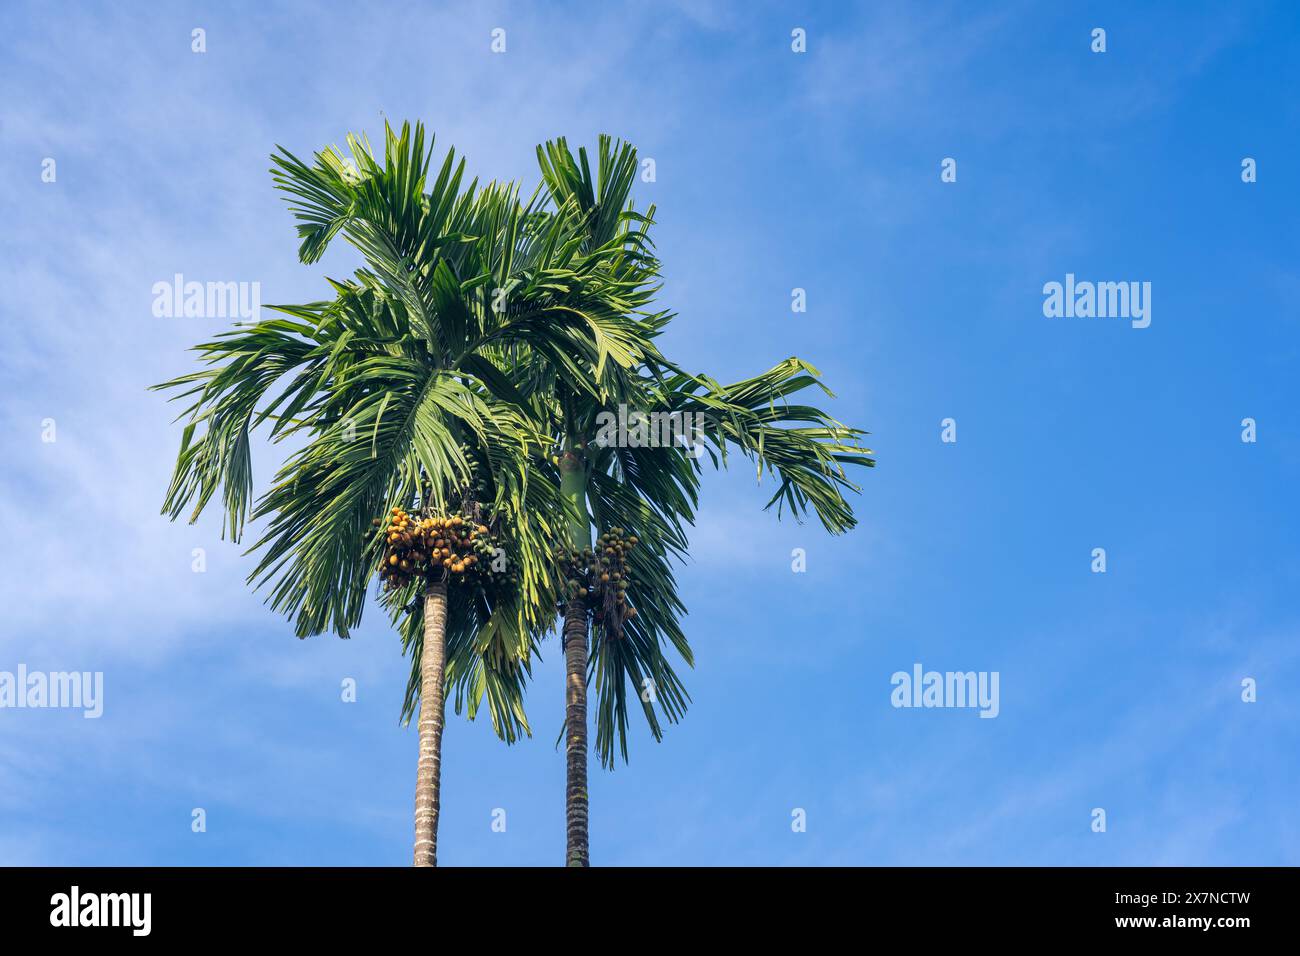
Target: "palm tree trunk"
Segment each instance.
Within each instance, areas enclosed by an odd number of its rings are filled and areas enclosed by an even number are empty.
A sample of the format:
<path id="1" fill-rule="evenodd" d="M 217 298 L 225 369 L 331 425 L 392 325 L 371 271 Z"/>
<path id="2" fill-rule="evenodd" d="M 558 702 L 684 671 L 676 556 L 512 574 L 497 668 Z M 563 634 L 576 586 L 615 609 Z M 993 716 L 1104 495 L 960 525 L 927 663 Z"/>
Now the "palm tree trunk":
<path id="1" fill-rule="evenodd" d="M 586 676 L 588 659 L 586 599 L 580 594 L 566 603 L 563 631 L 566 668 L 566 700 L 565 723 L 566 747 L 566 866 L 589 866 L 588 835 L 587 722 L 586 716 L 587 692 Z M 571 504 L 573 512 L 569 531 L 570 545 L 577 553 L 591 545 L 590 521 L 586 498 L 587 475 L 585 462 L 571 440 L 561 458 L 561 493 Z"/>
<path id="2" fill-rule="evenodd" d="M 588 832 L 586 680 L 587 660 L 587 612 L 585 599 L 579 596 L 571 599 L 566 606 L 564 626 L 566 673 L 566 834 L 566 865 L 585 867 L 589 865 Z"/>
<path id="3" fill-rule="evenodd" d="M 424 596 L 424 630 L 421 654 L 421 692 L 420 717 L 418 725 L 419 749 L 415 811 L 414 866 L 436 866 L 437 833 L 440 804 L 440 779 L 441 745 L 444 720 L 444 681 L 447 592 L 445 582 L 427 583 Z"/>

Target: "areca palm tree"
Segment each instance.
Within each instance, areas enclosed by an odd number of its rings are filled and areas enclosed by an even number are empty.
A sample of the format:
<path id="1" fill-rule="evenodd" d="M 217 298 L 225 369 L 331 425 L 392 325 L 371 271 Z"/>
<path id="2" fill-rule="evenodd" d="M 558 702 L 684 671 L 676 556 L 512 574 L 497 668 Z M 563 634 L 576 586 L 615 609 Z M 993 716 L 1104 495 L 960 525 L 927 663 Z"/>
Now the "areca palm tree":
<path id="1" fill-rule="evenodd" d="M 576 388 L 547 374 L 546 363 L 531 352 L 516 356 L 510 373 L 532 400 L 560 449 L 561 492 L 569 518 L 568 542 L 562 553 L 572 572 L 587 577 L 568 581 L 562 631 L 565 651 L 566 864 L 585 867 L 589 862 L 587 768 L 587 689 L 593 679 L 597 690 L 596 749 L 603 764 L 611 767 L 617 750 L 627 760 L 628 690 L 636 694 L 653 737 L 661 739 L 660 711 L 669 722 L 679 720 L 690 698 L 663 651 L 670 646 L 690 665 L 693 657 L 679 619 L 686 611 L 677 593 L 672 566 L 684 557 L 697 503 L 703 454 L 719 467 L 736 451 L 778 482 L 771 504 L 800 520 L 811 509 L 830 533 L 844 533 L 857 523 L 844 495 L 856 490 L 846 467 L 874 465 L 869 451 L 858 444 L 864 432 L 844 425 L 811 405 L 791 403 L 791 397 L 812 387 L 829 394 L 814 367 L 793 357 L 754 377 L 730 384 L 687 373 L 660 353 L 654 342 L 674 316 L 653 306 L 661 277 L 650 234 L 655 207 L 638 213 L 629 198 L 638 165 L 634 147 L 601 136 L 594 172 L 584 148 L 575 157 L 562 138 L 537 150 L 545 190 L 542 205 L 581 237 L 579 251 L 600 259 L 625 289 L 620 302 L 637 333 L 617 392 Z M 599 416 L 619 414 L 620 406 L 642 414 L 665 413 L 700 425 L 685 441 L 649 447 L 594 442 Z M 597 610 L 587 605 L 602 592 L 601 544 L 626 573 L 618 599 Z M 588 622 L 599 624 L 588 654 Z M 604 534 L 593 550 L 592 525 Z"/>
<path id="2" fill-rule="evenodd" d="M 653 737 L 682 716 L 689 698 L 665 653 L 670 647 L 692 664 L 672 567 L 684 557 L 698 497 L 702 450 L 719 466 L 736 450 L 779 481 L 771 502 L 801 518 L 810 509 L 835 534 L 853 527 L 845 466 L 873 464 L 857 431 L 790 397 L 821 382 L 814 368 L 793 358 L 758 376 L 728 385 L 686 372 L 659 352 L 655 341 L 673 315 L 654 306 L 660 275 L 650 236 L 654 210 L 638 213 L 628 198 L 637 167 L 635 149 L 601 137 L 596 172 L 561 139 L 538 149 L 543 182 L 526 201 L 513 184 L 462 185 L 464 165 L 449 152 L 434 180 L 421 126 L 386 129 L 382 163 L 366 142 L 349 137 L 352 161 L 331 147 L 308 165 L 282 149 L 273 159 L 276 185 L 289 195 L 301 239 L 300 259 L 314 263 L 340 234 L 366 261 L 351 280 L 333 283 L 333 300 L 277 309 L 282 315 L 197 347 L 209 369 L 165 383 L 194 400 L 165 509 L 173 518 L 192 505 L 196 517 L 220 488 L 229 531 L 238 539 L 252 499 L 249 433 L 269 420 L 272 441 L 303 435 L 307 444 L 287 460 L 251 515 L 268 521 L 250 583 L 271 587 L 271 605 L 294 618 L 300 636 L 356 627 L 386 534 L 368 523 L 395 506 L 431 515 L 484 503 L 515 564 L 515 588 L 489 593 L 410 576 L 382 595 L 412 662 L 402 717 L 420 709 L 420 766 L 417 776 L 416 863 L 435 862 L 443 690 L 454 687 L 456 708 L 474 716 L 486 699 L 495 731 L 508 742 L 530 732 L 522 701 L 531 661 L 560 606 L 565 658 L 566 864 L 588 865 L 587 690 L 593 680 L 597 695 L 595 749 L 605 766 L 628 756 L 628 688 L 634 690 Z M 623 408 L 701 414 L 705 422 L 692 447 L 628 448 L 593 441 L 598 416 Z M 619 554 L 618 589 L 602 587 L 596 542 Z"/>
<path id="3" fill-rule="evenodd" d="M 501 355 L 521 346 L 549 358 L 551 374 L 579 389 L 606 390 L 626 362 L 618 284 L 596 270 L 574 271 L 576 245 L 561 217 L 537 217 L 509 185 L 462 186 L 464 165 L 450 151 L 431 183 L 432 143 L 425 149 L 423 129 L 386 130 L 382 161 L 365 142 L 350 138 L 351 163 L 333 147 L 318 153 L 310 166 L 283 149 L 273 157 L 273 175 L 299 223 L 301 261 L 315 262 L 339 234 L 360 251 L 366 263 L 349 281 L 331 281 L 334 299 L 298 306 L 272 307 L 278 314 L 195 347 L 206 368 L 155 387 L 180 390 L 188 420 L 163 510 L 174 519 L 188 509 L 193 522 L 220 490 L 224 513 L 222 531 L 239 541 L 248 517 L 267 523 L 251 551 L 261 554 L 249 583 L 270 589 L 270 606 L 292 618 L 300 638 L 330 630 L 345 638 L 360 622 L 385 536 L 371 521 L 395 507 L 436 514 L 478 481 L 486 490 L 488 511 L 508 542 L 516 586 L 507 594 L 448 593 L 445 580 L 410 580 L 384 596 L 413 661 L 403 718 L 420 702 L 420 767 L 417 776 L 416 863 L 435 863 L 443 687 L 450 685 L 472 718 L 485 698 L 497 733 L 509 742 L 529 732 L 521 694 L 538 638 L 551 623 L 556 602 L 550 554 L 565 512 L 555 482 L 532 477 L 546 439 L 500 372 Z M 252 504 L 251 434 L 264 425 L 272 443 L 296 437 L 304 445 L 286 458 L 269 488 Z M 496 290 L 508 287 L 527 308 L 509 311 L 493 307 Z M 522 236 L 530 249 L 526 271 L 515 264 Z"/>

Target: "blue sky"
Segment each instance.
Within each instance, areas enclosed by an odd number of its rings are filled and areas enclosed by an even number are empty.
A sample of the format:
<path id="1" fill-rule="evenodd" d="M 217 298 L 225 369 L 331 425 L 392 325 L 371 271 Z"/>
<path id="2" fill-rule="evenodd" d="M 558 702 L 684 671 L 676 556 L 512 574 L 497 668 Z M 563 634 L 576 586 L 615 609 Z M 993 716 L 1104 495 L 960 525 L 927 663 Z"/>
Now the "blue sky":
<path id="1" fill-rule="evenodd" d="M 220 539 L 216 517 L 174 526 L 157 515 L 180 434 L 168 406 L 144 387 L 191 368 L 186 348 L 220 329 L 220 320 L 154 318 L 151 287 L 179 272 L 198 281 L 260 281 L 263 302 L 313 301 L 355 264 L 341 248 L 313 268 L 298 265 L 292 220 L 271 186 L 267 156 L 278 143 L 301 155 L 392 119 L 422 119 L 481 176 L 536 182 L 534 145 L 559 134 L 588 145 L 603 131 L 632 140 L 657 168 L 637 197 L 658 206 L 665 303 L 681 313 L 665 347 L 686 366 L 737 379 L 795 353 L 824 371 L 837 417 L 870 430 L 880 466 L 864 476 L 857 530 L 840 540 L 760 510 L 769 493 L 745 466 L 708 479 L 691 562 L 680 574 L 697 666 L 686 678 L 694 706 L 660 745 L 638 733 L 629 765 L 591 775 L 593 864 L 1299 864 L 1300 674 L 1296 411 L 1299 13 L 1292 4 L 842 4 L 682 3 L 655 4 L 335 4 L 49 5 L 8 2 L 0 14 L 3 348 L 0 352 L 0 669 L 103 671 L 105 715 L 0 708 L 0 864 L 396 864 L 409 863 L 416 738 L 396 723 L 408 666 L 378 612 L 347 642 L 324 636 L 302 642 L 242 584 L 252 560 Z M 441 863 L 555 865 L 563 859 L 562 656 L 550 641 L 528 699 L 535 737 L 508 749 L 481 723 L 451 716 L 445 736 Z M 891 674 L 920 662 L 926 669 L 999 672 L 1001 713 L 891 707 Z M 1152 283 L 1152 323 L 1043 316 L 1043 284 L 1065 278 Z M 254 462 L 263 483 L 277 461 L 264 447 Z M 792 288 L 807 289 L 807 313 L 790 311 Z M 1107 52 L 1090 52 L 1092 28 L 1107 30 Z M 944 157 L 957 159 L 957 182 L 939 181 Z M 791 573 L 791 549 L 806 549 L 807 572 Z M 1258 182 L 1242 183 L 1242 158 L 1257 160 Z M 207 833 L 190 832 L 194 807 L 207 810 Z M 340 702 L 345 677 L 358 681 L 358 702 Z M 807 53 L 790 51 L 793 28 L 807 30 Z M 506 53 L 489 52 L 494 27 L 506 29 Z M 191 53 L 193 28 L 206 29 L 207 53 Z M 942 419 L 957 420 L 957 442 L 940 441 Z M 1107 549 L 1107 573 L 1090 571 L 1095 547 Z M 192 549 L 206 548 L 207 572 L 191 572 Z M 1258 441 L 1240 440 L 1244 417 L 1257 420 Z M 1241 701 L 1242 679 L 1257 681 L 1258 701 Z M 1092 809 L 1106 809 L 1106 833 L 1092 832 Z M 806 810 L 807 832 L 792 832 L 792 809 Z"/>

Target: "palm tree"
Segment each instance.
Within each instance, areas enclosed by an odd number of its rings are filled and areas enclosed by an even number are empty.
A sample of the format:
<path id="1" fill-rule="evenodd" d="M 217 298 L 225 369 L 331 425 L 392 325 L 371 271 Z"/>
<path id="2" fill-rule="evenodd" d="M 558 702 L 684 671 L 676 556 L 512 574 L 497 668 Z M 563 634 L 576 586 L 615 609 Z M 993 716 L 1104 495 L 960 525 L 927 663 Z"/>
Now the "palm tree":
<path id="1" fill-rule="evenodd" d="M 561 490 L 570 518 L 568 544 L 559 557 L 567 566 L 563 634 L 566 664 L 566 864 L 584 866 L 589 864 L 587 769 L 587 684 L 593 674 L 597 690 L 596 748 L 604 766 L 613 765 L 615 740 L 627 760 L 627 689 L 635 690 L 654 738 L 663 736 L 656 708 L 671 722 L 680 718 L 690 698 L 662 651 L 671 645 L 689 665 L 693 655 L 678 620 L 686 611 L 677 593 L 671 565 L 683 559 L 698 497 L 701 457 L 706 451 L 715 466 L 726 465 L 729 449 L 738 451 L 780 482 L 770 502 L 800 518 L 811 508 L 830 533 L 843 533 L 856 523 L 844 493 L 858 490 L 846 475 L 846 466 L 872 466 L 871 452 L 858 444 L 865 432 L 845 426 L 811 405 L 789 403 L 792 396 L 809 388 L 825 389 L 815 368 L 793 357 L 754 377 L 724 386 L 705 375 L 689 375 L 662 355 L 653 342 L 675 316 L 652 305 L 661 278 L 650 235 L 655 207 L 638 214 L 629 199 L 638 164 L 634 147 L 600 137 L 594 174 L 584 148 L 575 158 L 562 138 L 537 149 L 551 214 L 582 234 L 580 252 L 598 259 L 622 287 L 621 304 L 637 335 L 628 337 L 626 374 L 616 395 L 551 381 L 523 355 L 511 372 L 531 396 L 540 398 L 560 453 Z M 700 427 L 685 442 L 656 447 L 594 442 L 600 416 L 627 410 L 676 414 Z M 600 629 L 588 656 L 588 616 Z M 593 549 L 592 524 L 603 533 Z M 614 577 L 615 597 L 603 582 Z"/>
<path id="2" fill-rule="evenodd" d="M 444 514 L 459 491 L 481 482 L 494 528 L 508 540 L 514 589 L 491 596 L 412 576 L 384 595 L 413 664 L 402 716 L 408 721 L 420 700 L 420 770 L 417 777 L 417 863 L 435 862 L 442 691 L 448 685 L 472 718 L 486 697 L 496 733 L 509 742 L 529 732 L 521 693 L 539 637 L 551 624 L 557 600 L 551 562 L 556 516 L 565 513 L 555 482 L 533 477 L 529 466 L 544 459 L 544 435 L 521 409 L 499 369 L 502 354 L 518 346 L 551 358 L 551 374 L 582 389 L 616 378 L 621 337 L 615 284 L 571 270 L 574 244 L 561 218 L 539 221 L 509 185 L 461 186 L 464 165 L 449 152 L 432 184 L 422 128 L 387 129 L 382 163 L 366 143 L 350 137 L 351 163 L 333 148 L 317 153 L 310 167 L 283 149 L 273 157 L 275 185 L 287 193 L 299 227 L 301 261 L 314 263 L 338 234 L 360 251 L 366 263 L 349 281 L 332 281 L 333 300 L 272 308 L 278 314 L 195 347 L 206 368 L 159 385 L 190 401 L 178 459 L 163 510 L 174 519 L 188 508 L 193 522 L 220 489 L 224 512 L 222 532 L 240 540 L 253 494 L 250 433 L 267 423 L 269 440 L 306 439 L 302 447 L 287 457 L 250 514 L 267 525 L 250 551 L 261 553 L 249 583 L 270 589 L 270 606 L 294 619 L 299 637 L 331 631 L 345 638 L 361 621 L 368 586 L 387 541 L 371 521 L 394 508 Z M 495 309 L 496 290 L 516 286 L 525 311 Z M 515 261 L 521 235 L 535 248 L 524 272 Z"/>
<path id="3" fill-rule="evenodd" d="M 435 862 L 443 691 L 454 687 L 456 708 L 473 718 L 486 698 L 495 731 L 509 743 L 530 732 L 521 701 L 532 658 L 559 605 L 564 614 L 567 864 L 588 865 L 586 690 L 596 681 L 596 749 L 604 766 L 613 765 L 615 746 L 627 760 L 628 686 L 634 689 L 654 738 L 684 713 L 689 697 L 664 652 L 670 646 L 691 665 L 672 568 L 685 555 L 702 465 L 693 448 L 630 448 L 593 442 L 599 415 L 628 408 L 704 415 L 699 444 L 718 466 L 736 449 L 780 481 L 772 502 L 801 518 L 810 507 L 834 534 L 854 526 L 844 465 L 873 465 L 858 431 L 788 397 L 820 383 L 816 370 L 795 358 L 732 386 L 685 372 L 662 355 L 654 342 L 673 315 L 653 308 L 660 275 L 649 232 L 655 210 L 637 213 L 628 200 L 637 165 L 633 148 L 601 137 L 596 173 L 560 139 L 538 150 L 544 183 L 524 202 L 514 184 L 461 185 L 464 167 L 449 152 L 431 186 L 422 127 L 399 132 L 386 128 L 382 164 L 364 141 L 349 137 L 352 163 L 331 147 L 307 165 L 283 149 L 273 159 L 276 184 L 290 196 L 305 262 L 315 262 L 338 234 L 361 252 L 366 264 L 326 302 L 277 308 L 284 315 L 197 347 L 209 368 L 159 387 L 189 386 L 190 417 L 164 510 L 174 518 L 191 503 L 195 517 L 221 487 L 228 528 L 240 537 L 252 490 L 248 433 L 269 420 L 272 441 L 303 434 L 307 445 L 288 459 L 252 513 L 269 521 L 251 583 L 272 586 L 271 606 L 294 617 L 300 636 L 355 627 L 364 608 L 366 586 L 392 537 L 391 527 L 366 531 L 372 517 L 396 507 L 419 513 L 419 521 L 481 506 L 514 561 L 513 588 L 467 588 L 417 574 L 389 579 L 383 600 L 413 662 L 402 717 L 421 709 L 416 862 Z"/>

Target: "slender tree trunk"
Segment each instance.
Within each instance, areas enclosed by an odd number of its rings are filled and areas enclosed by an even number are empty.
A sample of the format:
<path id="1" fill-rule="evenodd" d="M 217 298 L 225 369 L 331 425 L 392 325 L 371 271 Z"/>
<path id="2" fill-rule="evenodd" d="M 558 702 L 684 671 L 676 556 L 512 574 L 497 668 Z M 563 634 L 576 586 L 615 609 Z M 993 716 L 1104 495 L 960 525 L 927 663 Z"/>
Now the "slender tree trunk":
<path id="1" fill-rule="evenodd" d="M 566 866 L 589 866 L 588 830 L 586 680 L 587 662 L 587 613 L 585 597 L 571 598 L 566 607 L 564 626 L 566 673 L 566 839 Z"/>
<path id="2" fill-rule="evenodd" d="M 565 719 L 566 755 L 566 866 L 589 867 L 588 831 L 587 718 L 587 670 L 588 656 L 586 599 L 578 595 L 566 603 L 563 629 L 566 667 L 566 704 Z M 592 541 L 586 499 L 586 465 L 581 454 L 567 449 L 561 457 L 561 493 L 574 506 L 575 516 L 570 525 L 570 545 L 576 552 L 589 547 Z"/>
<path id="3" fill-rule="evenodd" d="M 421 657 L 421 689 L 420 716 L 418 725 L 419 749 L 415 810 L 414 866 L 436 866 L 437 833 L 440 804 L 440 780 L 441 746 L 444 718 L 445 633 L 447 598 L 446 583 L 427 583 L 424 596 L 424 630 Z"/>

